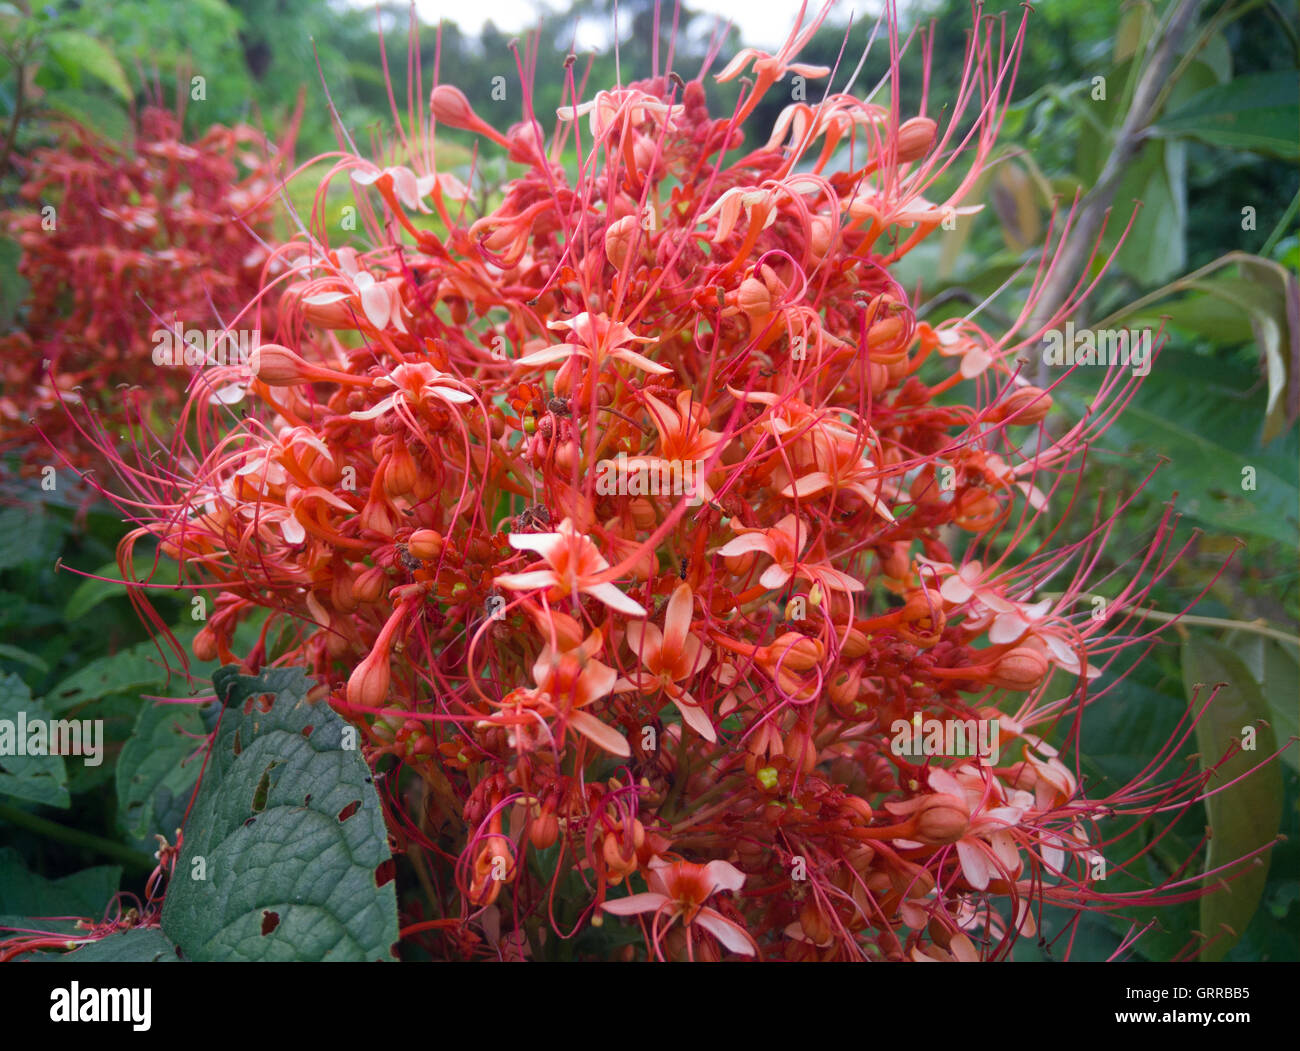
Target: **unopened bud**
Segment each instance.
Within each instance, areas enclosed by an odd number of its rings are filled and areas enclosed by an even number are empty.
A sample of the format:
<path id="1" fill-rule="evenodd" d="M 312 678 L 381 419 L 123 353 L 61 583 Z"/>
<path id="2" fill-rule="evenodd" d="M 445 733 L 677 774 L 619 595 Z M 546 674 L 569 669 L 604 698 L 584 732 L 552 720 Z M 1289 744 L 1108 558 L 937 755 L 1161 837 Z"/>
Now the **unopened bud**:
<path id="1" fill-rule="evenodd" d="M 900 164 L 917 160 L 924 156 L 933 145 L 937 132 L 937 123 L 931 119 L 924 117 L 915 117 L 906 121 L 900 126 L 897 138 L 897 159 Z"/>
<path id="2" fill-rule="evenodd" d="M 407 546 L 411 555 L 418 559 L 427 561 L 437 559 L 442 552 L 444 544 L 442 535 L 433 529 L 420 529 L 412 533 L 408 540 Z"/>
<path id="3" fill-rule="evenodd" d="M 1019 647 L 1010 651 L 998 660 L 989 679 L 990 683 L 1001 688 L 1016 690 L 1030 690 L 1040 684 L 1049 671 L 1049 664 L 1045 657 L 1036 650 L 1026 647 Z"/>

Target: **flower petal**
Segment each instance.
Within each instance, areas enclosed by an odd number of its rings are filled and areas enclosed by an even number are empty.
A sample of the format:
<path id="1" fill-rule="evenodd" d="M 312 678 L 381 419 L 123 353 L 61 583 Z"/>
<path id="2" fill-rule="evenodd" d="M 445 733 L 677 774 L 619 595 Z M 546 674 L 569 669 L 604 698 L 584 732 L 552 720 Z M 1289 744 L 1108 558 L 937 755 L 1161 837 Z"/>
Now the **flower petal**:
<path id="1" fill-rule="evenodd" d="M 568 721 L 571 728 L 582 734 L 601 748 L 614 755 L 628 759 L 631 755 L 630 747 L 626 739 L 621 733 L 605 724 L 593 716 L 583 711 L 573 711 L 569 715 Z"/>

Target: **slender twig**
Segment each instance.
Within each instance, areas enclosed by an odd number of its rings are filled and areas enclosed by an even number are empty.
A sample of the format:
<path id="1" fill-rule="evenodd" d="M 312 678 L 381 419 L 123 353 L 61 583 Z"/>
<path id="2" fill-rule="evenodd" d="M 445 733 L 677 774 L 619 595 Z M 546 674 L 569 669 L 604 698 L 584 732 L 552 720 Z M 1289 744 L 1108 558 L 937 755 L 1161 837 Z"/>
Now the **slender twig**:
<path id="1" fill-rule="evenodd" d="M 1083 199 L 1068 238 L 1061 248 L 1035 311 L 1039 324 L 1046 324 L 1064 305 L 1087 264 L 1097 238 L 1103 227 L 1121 180 L 1146 140 L 1149 126 L 1158 114 L 1158 102 L 1178 54 L 1179 47 L 1200 8 L 1201 0 L 1178 0 L 1169 10 L 1163 23 L 1148 43 L 1144 67 L 1113 148 L 1094 187 Z M 1046 385 L 1048 365 L 1039 360 L 1039 385 Z"/>

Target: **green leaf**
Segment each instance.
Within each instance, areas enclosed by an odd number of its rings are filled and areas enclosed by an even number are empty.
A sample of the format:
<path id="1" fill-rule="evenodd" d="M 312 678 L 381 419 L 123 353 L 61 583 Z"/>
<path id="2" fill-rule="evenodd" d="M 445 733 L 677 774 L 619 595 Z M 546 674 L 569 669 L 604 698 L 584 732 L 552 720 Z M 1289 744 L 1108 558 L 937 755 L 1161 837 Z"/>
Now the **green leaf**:
<path id="1" fill-rule="evenodd" d="M 63 755 L 14 755 L 20 747 L 26 747 L 26 741 L 19 741 L 19 719 L 22 714 L 28 723 L 37 720 L 45 721 L 47 733 L 46 749 L 49 745 L 50 715 L 40 702 L 31 698 L 29 689 L 21 679 L 12 675 L 0 675 L 0 719 L 5 722 L 0 727 L 0 794 L 51 806 L 66 808 L 71 802 L 67 786 L 68 778 Z"/>
<path id="2" fill-rule="evenodd" d="M 1126 171 L 1115 193 L 1115 210 L 1102 243 L 1107 253 L 1118 247 L 1117 263 L 1126 272 L 1150 283 L 1165 281 L 1184 270 L 1186 259 L 1186 149 L 1183 143 L 1158 141 L 1146 144 L 1136 160 Z M 1123 244 L 1119 245 L 1119 237 L 1127 225 L 1133 208 L 1138 209 Z"/>
<path id="3" fill-rule="evenodd" d="M 85 945 L 71 952 L 56 954 L 36 954 L 48 961 L 64 961 L 76 963 L 132 963 L 181 962 L 176 948 L 159 928 L 138 928 L 116 933 Z"/>
<path id="4" fill-rule="evenodd" d="M 1145 489 L 1151 500 L 1167 500 L 1177 493 L 1176 508 L 1218 534 L 1267 537 L 1294 551 L 1300 544 L 1300 495 L 1295 476 L 1297 445 L 1295 430 L 1265 450 L 1259 444 L 1264 395 L 1245 397 L 1256 378 L 1253 370 L 1225 360 L 1164 348 L 1132 401 L 1107 429 L 1103 446 L 1124 451 L 1144 475 L 1155 457 L 1167 457 Z M 1075 392 L 1058 388 L 1059 403 L 1077 415 L 1082 413 L 1085 401 Z M 1253 468 L 1255 489 L 1243 489 L 1243 468 Z M 1212 419 L 1212 428 L 1199 424 Z"/>
<path id="5" fill-rule="evenodd" d="M 17 242 L 5 237 L 0 237 L 0 282 L 0 325 L 7 330 L 13 325 L 19 306 L 26 300 L 29 284 L 18 272 L 18 266 L 22 256 L 21 246 Z"/>
<path id="6" fill-rule="evenodd" d="M 130 134 L 130 124 L 125 110 L 110 97 L 100 96 L 72 89 L 63 89 L 49 92 L 42 100 L 45 106 L 75 121 L 89 132 L 112 144 L 118 144 L 127 140 Z"/>
<path id="7" fill-rule="evenodd" d="M 1146 312 L 1150 305 L 1176 289 L 1198 289 L 1202 293 L 1181 299 L 1161 309 L 1175 327 L 1194 332 L 1214 342 L 1232 344 L 1254 341 L 1260 351 L 1268 386 L 1262 441 L 1266 444 L 1288 430 L 1300 416 L 1300 285 L 1292 273 L 1275 261 L 1241 252 L 1232 251 L 1190 276 L 1144 298 L 1140 316 L 1124 309 L 1112 316 L 1116 319 L 1127 317 L 1131 326 L 1157 327 L 1159 319 Z M 1197 276 L 1231 265 L 1237 266 L 1240 275 Z"/>
<path id="8" fill-rule="evenodd" d="M 1300 77 L 1293 70 L 1248 75 L 1202 91 L 1169 113 L 1152 128 L 1154 134 L 1169 137 L 1191 137 L 1220 148 L 1250 150 L 1289 160 L 1300 158 L 1296 129 L 1300 121 Z"/>
<path id="9" fill-rule="evenodd" d="M 195 751 L 206 729 L 195 705 L 159 704 L 141 709 L 133 732 L 119 756 L 116 771 L 116 784 L 120 824 L 135 839 L 143 839 L 155 833 L 171 836 L 183 817 L 200 765 L 200 760 L 182 765 Z"/>
<path id="10" fill-rule="evenodd" d="M 106 600 L 127 595 L 127 587 L 119 578 L 119 568 L 114 560 L 99 567 L 77 587 L 67 601 L 64 612 L 65 620 L 77 620 Z M 160 560 L 150 580 L 152 585 L 175 585 L 178 579 L 176 562 Z"/>
<path id="11" fill-rule="evenodd" d="M 49 513 L 39 502 L 27 507 L 11 507 L 0 510 L 0 570 L 40 562 L 51 558 L 69 527 L 58 515 Z"/>
<path id="12" fill-rule="evenodd" d="M 73 31 L 62 30 L 49 33 L 45 39 L 54 60 L 68 73 L 75 83 L 79 83 L 82 71 L 107 85 L 125 102 L 130 102 L 133 94 L 120 64 L 110 49 L 100 41 L 86 34 Z"/>
<path id="13" fill-rule="evenodd" d="M 121 963 L 182 962 L 176 948 L 158 927 L 124 930 L 89 942 L 69 952 L 38 951 L 20 955 L 15 960 L 27 962 Z M 84 932 L 71 932 L 78 935 Z"/>
<path id="14" fill-rule="evenodd" d="M 157 686 L 167 681 L 167 673 L 160 662 L 158 646 L 147 640 L 117 654 L 92 660 L 83 668 L 64 679 L 47 694 L 46 701 L 50 709 L 57 713 L 112 694 L 133 692 L 149 686 Z"/>
<path id="15" fill-rule="evenodd" d="M 1182 648 L 1185 689 L 1189 702 L 1204 704 L 1206 692 L 1223 683 L 1197 724 L 1197 741 L 1203 771 L 1216 768 L 1207 788 L 1214 793 L 1205 802 L 1211 837 L 1206 862 L 1206 872 L 1235 861 L 1275 841 L 1281 821 L 1283 792 L 1281 765 L 1274 760 L 1249 773 L 1276 749 L 1274 733 L 1268 722 L 1269 709 L 1246 665 L 1230 648 L 1200 637 L 1189 637 Z M 1200 900 L 1200 924 L 1202 932 L 1214 940 L 1199 953 L 1201 961 L 1221 960 L 1245 930 L 1257 908 L 1267 880 L 1271 852 L 1267 851 L 1224 876 L 1211 877 L 1219 885 Z M 1255 750 L 1239 750 L 1225 761 L 1219 762 L 1234 743 L 1239 745 L 1248 726 L 1256 729 Z"/>
<path id="16" fill-rule="evenodd" d="M 1300 660 L 1294 647 L 1285 646 L 1275 639 L 1251 633 L 1234 632 L 1227 641 L 1247 666 L 1269 706 L 1269 717 L 1279 746 L 1285 746 L 1289 739 L 1300 736 L 1300 711 L 1295 700 L 1300 694 Z M 1300 743 L 1293 743 L 1282 752 L 1283 760 L 1300 773 Z"/>
<path id="17" fill-rule="evenodd" d="M 42 673 L 48 672 L 49 668 L 48 663 L 39 656 L 18 647 L 4 643 L 0 643 L 0 658 L 14 661 L 33 668 Z"/>
<path id="18" fill-rule="evenodd" d="M 388 960 L 398 937 L 395 889 L 381 874 L 390 859 L 381 807 L 368 767 L 356 749 L 344 747 L 356 734 L 326 703 L 308 703 L 309 679 L 298 669 L 270 669 L 256 677 L 243 677 L 231 666 L 214 672 L 214 685 L 228 707 L 219 713 L 219 730 L 186 831 L 183 850 L 166 896 L 162 926 L 187 958 L 197 960 Z M 262 711 L 258 698 L 275 695 L 268 711 Z"/>
<path id="19" fill-rule="evenodd" d="M 116 866 L 96 866 L 56 880 L 51 880 L 28 870 L 17 850 L 11 847 L 0 848 L 0 926 L 14 926 L 70 933 L 75 930 L 75 920 L 52 920 L 47 917 L 79 917 L 99 921 L 120 885 L 122 869 Z"/>

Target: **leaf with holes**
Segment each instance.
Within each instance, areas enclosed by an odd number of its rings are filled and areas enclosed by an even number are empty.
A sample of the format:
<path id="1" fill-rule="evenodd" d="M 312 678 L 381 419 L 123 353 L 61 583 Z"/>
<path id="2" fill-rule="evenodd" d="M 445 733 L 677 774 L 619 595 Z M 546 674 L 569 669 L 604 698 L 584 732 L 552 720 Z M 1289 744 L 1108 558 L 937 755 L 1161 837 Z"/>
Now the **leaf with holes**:
<path id="1" fill-rule="evenodd" d="M 1195 636 L 1182 645 L 1184 684 L 1190 701 L 1196 693 L 1223 684 L 1197 724 L 1196 736 L 1203 770 L 1217 766 L 1208 787 L 1215 792 L 1205 802 L 1211 838 L 1205 865 L 1206 872 L 1231 863 L 1275 842 L 1282 815 L 1283 791 L 1281 767 L 1277 760 L 1265 762 L 1276 749 L 1275 736 L 1267 720 L 1269 708 L 1247 666 L 1230 648 Z M 1266 885 L 1271 851 L 1265 850 L 1243 866 L 1234 866 L 1200 902 L 1200 928 L 1213 941 L 1199 953 L 1201 961 L 1221 960 L 1246 930 Z M 1240 749 L 1220 764 L 1233 742 L 1240 744 L 1247 727 L 1255 728 L 1254 750 Z"/>
<path id="2" fill-rule="evenodd" d="M 248 678 L 229 666 L 214 673 L 213 684 L 226 709 L 211 706 L 204 715 L 220 725 L 196 802 L 185 828 L 184 846 L 164 903 L 162 927 L 188 960 L 389 960 L 398 937 L 395 893 L 381 806 L 369 769 L 356 748 L 345 748 L 355 732 L 323 702 L 311 703 L 305 698 L 311 684 L 300 669 L 273 669 Z"/>

